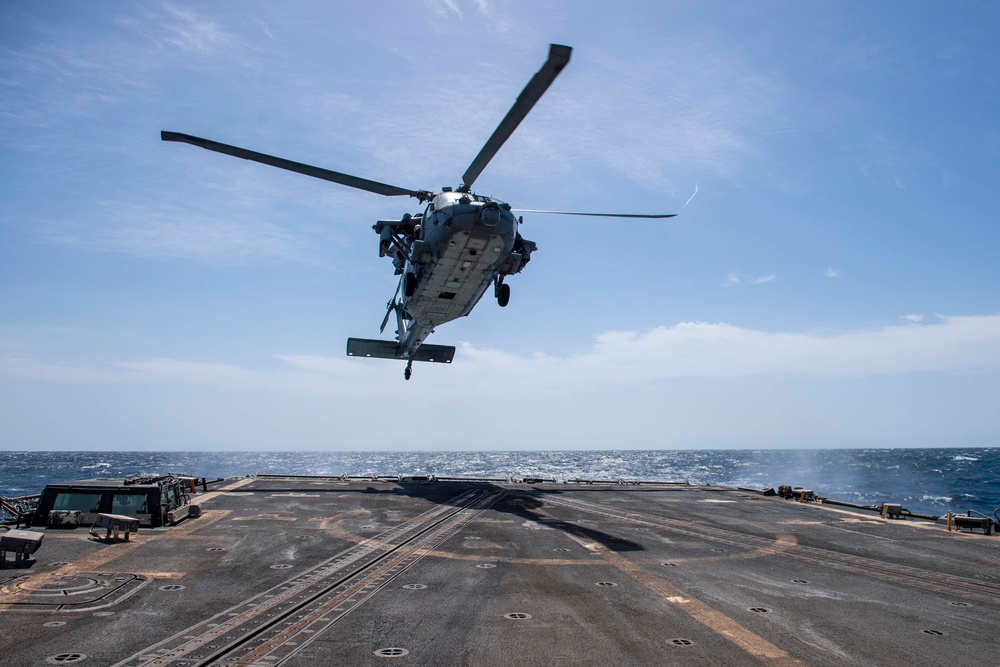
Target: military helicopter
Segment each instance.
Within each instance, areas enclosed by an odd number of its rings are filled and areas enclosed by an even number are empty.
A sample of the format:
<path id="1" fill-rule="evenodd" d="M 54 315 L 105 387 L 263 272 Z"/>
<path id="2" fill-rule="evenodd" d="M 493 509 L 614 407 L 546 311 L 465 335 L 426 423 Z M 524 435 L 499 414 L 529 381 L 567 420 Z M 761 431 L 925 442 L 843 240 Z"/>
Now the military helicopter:
<path id="1" fill-rule="evenodd" d="M 529 82 L 466 171 L 458 188 L 442 187 L 439 193 L 426 190 L 411 190 L 313 166 L 177 132 L 161 131 L 161 140 L 180 142 L 386 196 L 411 196 L 427 206 L 423 212 L 405 215 L 399 220 L 378 220 L 372 228 L 379 235 L 378 256 L 389 257 L 400 280 L 378 331 L 383 332 L 392 314 L 396 314 L 396 340 L 348 338 L 347 356 L 406 360 L 404 378 L 410 380 L 413 361 L 452 363 L 456 347 L 424 344 L 424 340 L 440 325 L 469 314 L 491 285 L 499 306 L 507 307 L 511 291 L 504 279 L 523 270 L 538 246 L 521 236 L 518 230 L 524 219 L 513 212 L 628 218 L 669 218 L 676 214 L 633 214 L 514 209 L 508 203 L 471 192 L 475 180 L 568 63 L 572 47 L 551 44 L 547 60 Z"/>

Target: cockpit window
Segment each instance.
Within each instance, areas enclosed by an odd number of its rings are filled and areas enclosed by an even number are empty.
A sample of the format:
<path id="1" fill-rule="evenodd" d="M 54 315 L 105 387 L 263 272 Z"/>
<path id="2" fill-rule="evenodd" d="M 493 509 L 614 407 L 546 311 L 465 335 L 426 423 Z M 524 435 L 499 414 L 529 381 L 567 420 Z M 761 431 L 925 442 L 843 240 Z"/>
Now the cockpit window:
<path id="1" fill-rule="evenodd" d="M 472 193 L 452 192 L 442 192 L 435 197 L 430 208 L 431 211 L 455 204 L 482 203 L 492 203 L 503 204 L 499 200 L 489 197 L 478 195 Z"/>
<path id="2" fill-rule="evenodd" d="M 460 195 L 459 193 L 449 192 L 441 192 L 435 199 L 432 206 L 437 210 L 455 203 Z"/>

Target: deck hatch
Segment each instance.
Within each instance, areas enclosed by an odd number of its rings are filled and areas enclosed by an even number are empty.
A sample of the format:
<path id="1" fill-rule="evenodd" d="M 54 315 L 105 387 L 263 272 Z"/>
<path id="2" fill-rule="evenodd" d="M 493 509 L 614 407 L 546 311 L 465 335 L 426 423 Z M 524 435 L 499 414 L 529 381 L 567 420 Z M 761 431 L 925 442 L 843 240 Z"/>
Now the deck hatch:
<path id="1" fill-rule="evenodd" d="M 87 658 L 87 654 L 77 653 L 67 653 L 59 654 L 46 658 L 46 663 L 51 664 L 67 664 L 81 661 Z"/>

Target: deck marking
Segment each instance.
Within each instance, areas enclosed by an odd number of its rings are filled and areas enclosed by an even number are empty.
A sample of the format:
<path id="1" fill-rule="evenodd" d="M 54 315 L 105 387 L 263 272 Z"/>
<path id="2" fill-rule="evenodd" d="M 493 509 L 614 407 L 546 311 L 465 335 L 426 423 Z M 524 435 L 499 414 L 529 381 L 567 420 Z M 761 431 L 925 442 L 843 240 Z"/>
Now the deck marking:
<path id="1" fill-rule="evenodd" d="M 204 510 L 200 517 L 188 520 L 164 532 L 149 532 L 133 535 L 129 542 L 120 542 L 113 544 L 104 544 L 99 550 L 73 562 L 50 571 L 32 574 L 20 589 L 12 591 L 0 590 L 0 613 L 11 609 L 17 599 L 32 590 L 44 588 L 53 581 L 80 573 L 99 571 L 116 559 L 129 553 L 150 541 L 163 538 L 182 538 L 231 514 L 231 510 Z"/>
<path id="2" fill-rule="evenodd" d="M 730 641 L 741 649 L 768 665 L 775 667 L 806 667 L 806 663 L 802 662 L 760 636 L 745 628 L 729 617 L 690 595 L 648 570 L 639 563 L 631 560 L 599 544 L 581 538 L 570 531 L 567 536 L 591 551 L 600 555 L 604 560 L 628 575 L 638 582 L 712 631 Z"/>
<path id="3" fill-rule="evenodd" d="M 257 480 L 253 477 L 247 477 L 210 492 L 196 495 L 193 499 L 198 503 L 213 499 L 228 492 L 236 490 Z"/>
<path id="4" fill-rule="evenodd" d="M 134 550 L 151 538 L 141 536 L 134 537 L 128 542 L 124 542 L 113 545 L 107 545 L 102 549 L 71 563 L 51 571 L 32 574 L 23 584 L 12 590 L 0 590 L 0 613 L 7 611 L 14 607 L 15 601 L 33 591 L 48 588 L 51 583 L 63 578 L 85 572 L 93 572 L 99 570 L 109 562 Z"/>
<path id="5" fill-rule="evenodd" d="M 69 576 L 62 580 L 51 581 L 40 587 L 27 587 L 30 577 L 19 577 L 5 583 L 4 591 L 18 594 L 10 596 L 19 598 L 9 605 L 19 613 L 87 613 L 119 604 L 149 583 L 150 579 L 135 573 L 97 572 L 87 572 Z"/>
<path id="6" fill-rule="evenodd" d="M 787 546 L 781 550 L 784 556 L 809 563 L 903 586 L 920 589 L 952 598 L 956 597 L 993 604 L 1000 604 L 1000 584 L 897 564 L 893 564 L 891 570 L 879 559 L 797 544 Z M 698 524 L 650 514 L 628 516 L 621 510 L 574 499 L 546 497 L 546 503 L 563 506 L 586 512 L 664 529 L 701 540 L 718 542 L 746 549 L 755 546 L 764 551 L 776 545 L 767 538 L 746 534 L 735 536 L 730 531 L 703 523 Z M 704 557 L 697 562 L 707 562 Z"/>
<path id="7" fill-rule="evenodd" d="M 261 645 L 268 646 L 274 655 L 286 649 L 288 655 L 279 655 L 278 661 L 284 660 L 371 596 L 363 587 L 374 583 L 379 589 L 424 555 L 419 546 L 437 546 L 436 538 L 443 534 L 445 539 L 465 525 L 470 509 L 490 495 L 471 491 L 467 491 L 379 534 L 355 544 L 260 594 L 242 601 L 227 609 L 151 646 L 115 664 L 119 667 L 216 664 L 224 655 L 241 661 L 250 653 L 259 655 Z M 203 654 L 205 646 L 211 644 L 220 645 L 210 656 L 194 658 L 192 654 Z M 291 628 L 298 642 L 278 641 L 278 637 L 286 639 Z M 394 551 L 387 561 L 379 562 Z M 469 520 L 481 510 L 474 510 Z M 415 543 L 407 544 L 419 535 Z M 260 662 L 259 656 L 250 662 Z M 429 528 L 430 534 L 421 536 Z"/>
<path id="8" fill-rule="evenodd" d="M 513 557 L 475 553 L 464 554 L 436 549 L 428 552 L 428 556 L 445 559 L 475 562 L 481 562 L 486 558 L 491 561 L 518 564 L 557 566 L 601 565 L 601 563 L 591 560 L 559 558 L 547 558 Z M 331 535 L 348 542 L 358 543 L 364 539 L 336 526 L 327 525 L 322 528 Z M 328 519 L 309 519 L 326 522 Z"/>
<path id="9" fill-rule="evenodd" d="M 435 546 L 449 539 L 505 494 L 501 492 L 481 497 L 474 503 L 454 515 L 440 527 L 414 545 L 403 551 L 355 584 L 352 588 L 307 614 L 299 621 L 232 663 L 232 667 L 251 667 L 258 662 L 271 657 L 279 664 L 289 659 L 349 612 L 383 588 L 418 561 L 431 552 L 430 545 Z M 300 634 L 313 635 L 302 638 L 290 652 L 285 649 L 288 639 L 298 638 Z M 348 595 L 355 595 L 361 599 L 347 608 L 342 598 Z M 330 618 L 333 605 L 345 607 L 337 616 Z M 358 594 L 359 589 L 369 587 L 376 589 Z M 345 602 L 356 602 L 352 598 Z"/>

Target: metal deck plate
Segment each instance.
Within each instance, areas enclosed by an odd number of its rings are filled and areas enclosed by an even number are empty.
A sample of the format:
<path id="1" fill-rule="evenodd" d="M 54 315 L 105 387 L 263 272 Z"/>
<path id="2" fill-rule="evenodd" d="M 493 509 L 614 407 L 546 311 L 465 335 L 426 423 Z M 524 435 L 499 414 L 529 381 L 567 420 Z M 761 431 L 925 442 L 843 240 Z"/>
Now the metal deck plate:
<path id="1" fill-rule="evenodd" d="M 7 635 L 19 637 L 0 656 L 0 665 L 42 664 L 55 655 L 86 654 L 80 664 L 137 666 L 254 665 L 560 665 L 756 664 L 775 665 L 993 665 L 1000 646 L 1000 538 L 947 532 L 934 524 L 900 521 L 710 487 L 367 481 L 291 477 L 245 480 L 201 500 L 203 515 L 172 528 L 147 531 L 133 543 L 103 544 L 87 539 L 86 530 L 50 530 L 35 562 L 6 581 L 0 596 L 1 619 Z M 26 613 L 28 604 L 56 592 L 101 593 L 90 580 L 125 577 L 149 582 L 100 612 L 80 613 L 54 606 Z"/>

